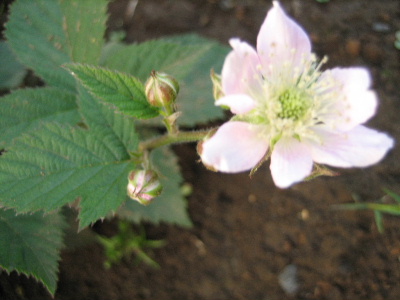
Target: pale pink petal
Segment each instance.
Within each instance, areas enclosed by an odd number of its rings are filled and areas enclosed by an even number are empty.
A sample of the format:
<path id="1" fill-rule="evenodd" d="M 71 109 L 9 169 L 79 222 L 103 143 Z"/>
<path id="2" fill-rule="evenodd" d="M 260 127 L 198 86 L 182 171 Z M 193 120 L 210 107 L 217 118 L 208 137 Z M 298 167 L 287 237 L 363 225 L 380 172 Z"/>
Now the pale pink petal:
<path id="1" fill-rule="evenodd" d="M 222 125 L 214 135 L 203 143 L 200 155 L 203 163 L 210 168 L 223 172 L 234 173 L 250 170 L 261 160 L 268 150 L 268 140 L 261 137 L 259 132 L 262 130 L 262 126 L 254 125 L 248 123 L 231 121 Z"/>
<path id="2" fill-rule="evenodd" d="M 305 31 L 300 26 L 287 16 L 280 6 L 278 1 L 273 1 L 273 8 L 268 12 L 267 16 L 260 29 L 257 39 L 257 52 L 260 58 L 264 70 L 268 70 L 272 66 L 279 69 L 282 64 L 289 63 L 292 67 L 300 66 L 301 62 L 311 54 L 311 43 Z"/>
<path id="3" fill-rule="evenodd" d="M 281 138 L 276 144 L 272 152 L 270 168 L 275 185 L 281 188 L 286 188 L 297 182 L 301 181 L 311 173 L 313 165 L 313 163 L 310 150 L 306 144 L 300 142 L 294 138 Z"/>
<path id="4" fill-rule="evenodd" d="M 374 164 L 380 161 L 393 146 L 395 141 L 387 135 L 360 125 L 348 132 L 332 133 L 317 128 L 315 132 L 319 135 L 322 142 L 320 143 L 314 142 L 312 148 L 312 156 L 314 161 L 318 163 L 325 164 L 337 167 L 366 167 Z"/>
<path id="5" fill-rule="evenodd" d="M 377 96 L 371 89 L 370 91 L 371 79 L 369 73 L 365 68 L 335 68 L 331 70 L 324 72 L 322 78 L 329 76 L 339 84 L 335 89 L 335 93 L 337 93 L 337 100 L 332 108 L 330 115 L 332 122 L 336 128 L 343 131 L 347 131 L 358 125 L 365 123 L 368 120 L 375 114 L 377 106 Z"/>
<path id="6" fill-rule="evenodd" d="M 233 94 L 235 95 L 230 95 L 223 97 L 219 99 L 214 103 L 217 105 L 224 106 L 228 106 L 233 114 L 244 114 L 250 111 L 256 107 L 256 102 L 249 96 L 245 94 Z"/>
<path id="7" fill-rule="evenodd" d="M 226 58 L 223 66 L 221 76 L 222 84 L 222 88 L 225 95 L 238 94 L 260 93 L 262 82 L 261 74 L 257 69 L 257 67 L 260 63 L 255 49 L 248 44 L 237 39 L 231 39 L 230 43 L 233 49 Z"/>

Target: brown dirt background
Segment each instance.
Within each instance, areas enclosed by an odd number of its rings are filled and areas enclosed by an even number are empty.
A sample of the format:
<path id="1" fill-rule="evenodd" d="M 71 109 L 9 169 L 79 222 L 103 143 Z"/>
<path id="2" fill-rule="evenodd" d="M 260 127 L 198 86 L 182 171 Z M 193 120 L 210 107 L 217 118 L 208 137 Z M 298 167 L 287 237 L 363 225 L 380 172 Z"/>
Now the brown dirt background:
<path id="1" fill-rule="evenodd" d="M 150 239 L 165 239 L 168 245 L 148 252 L 162 267 L 156 270 L 128 259 L 108 270 L 103 269 L 104 252 L 97 243 L 86 243 L 67 247 L 62 253 L 58 288 L 54 300 L 77 299 L 158 299 L 162 300 L 177 299 L 197 300 L 252 299 L 400 299 L 400 218 L 385 217 L 385 235 L 377 232 L 372 211 L 339 211 L 332 209 L 332 205 L 353 202 L 354 195 L 365 201 L 375 201 L 383 196 L 382 188 L 388 188 L 400 194 L 400 177 L 399 148 L 395 147 L 380 164 L 366 169 L 339 170 L 340 177 L 320 178 L 283 190 L 277 189 L 272 182 L 268 166 L 263 166 L 251 180 L 247 174 L 229 175 L 209 172 L 199 163 L 194 145 L 184 145 L 173 148 L 179 156 L 185 181 L 193 185 L 193 193 L 188 197 L 190 215 L 195 226 L 190 230 L 164 224 L 159 226 L 145 225 Z M 332 0 L 324 5 L 313 0 L 281 0 L 286 11 L 300 23 L 312 37 L 315 52 L 320 56 L 329 56 L 328 66 L 366 66 L 371 70 L 380 100 L 377 116 L 369 122 L 369 126 L 387 132 L 400 141 L 399 100 L 400 51 L 393 46 L 396 30 L 400 30 L 400 2 L 396 0 Z M 178 33 L 195 32 L 226 44 L 230 37 L 237 36 L 255 45 L 257 33 L 272 1 L 198 0 L 141 0 L 132 18 L 126 12 L 128 0 L 116 0 L 110 4 L 109 31 L 122 30 L 127 32 L 126 42 L 140 41 Z M 51 299 L 43 287 L 32 279 L 22 275 L 1 273 L 0 278 L 0 299 Z M 293 294 L 286 294 L 279 282 L 279 275 L 289 264 L 297 267 L 298 290 Z M 94 230 L 111 236 L 116 230 L 116 221 L 107 221 L 95 226 Z M 84 232 L 79 238 L 81 243 L 86 237 Z"/>

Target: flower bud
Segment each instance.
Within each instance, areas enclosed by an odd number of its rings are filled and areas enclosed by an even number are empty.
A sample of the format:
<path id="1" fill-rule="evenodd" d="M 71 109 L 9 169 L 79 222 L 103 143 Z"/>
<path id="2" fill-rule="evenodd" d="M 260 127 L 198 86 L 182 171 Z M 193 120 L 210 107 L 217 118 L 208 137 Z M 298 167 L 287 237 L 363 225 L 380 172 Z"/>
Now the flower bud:
<path id="1" fill-rule="evenodd" d="M 127 188 L 127 192 L 129 197 L 134 200 L 138 201 L 141 205 L 147 205 L 151 202 L 153 198 L 157 197 L 162 191 L 162 186 L 159 180 L 158 176 L 156 172 L 152 170 L 135 170 L 130 172 L 128 178 L 129 182 Z"/>
<path id="2" fill-rule="evenodd" d="M 176 79 L 169 75 L 168 74 L 154 71 L 152 71 L 151 74 L 145 85 L 145 91 L 148 101 L 152 106 L 157 107 L 169 107 L 173 105 L 179 91 L 179 85 Z"/>

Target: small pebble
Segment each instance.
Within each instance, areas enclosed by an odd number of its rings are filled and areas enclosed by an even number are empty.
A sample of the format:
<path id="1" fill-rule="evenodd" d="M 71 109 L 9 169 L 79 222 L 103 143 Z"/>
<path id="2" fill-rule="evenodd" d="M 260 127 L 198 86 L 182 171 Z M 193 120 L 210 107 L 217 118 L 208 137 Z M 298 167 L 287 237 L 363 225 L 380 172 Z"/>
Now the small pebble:
<path id="1" fill-rule="evenodd" d="M 235 6 L 235 1 L 233 0 L 221 0 L 219 4 L 221 9 L 224 10 L 229 10 L 234 8 Z"/>
<path id="2" fill-rule="evenodd" d="M 282 271 L 279 275 L 278 279 L 281 287 L 284 291 L 286 294 L 291 296 L 296 294 L 299 289 L 298 277 L 297 272 L 297 266 L 293 264 L 288 264 Z"/>
<path id="3" fill-rule="evenodd" d="M 385 33 L 390 31 L 391 29 L 389 24 L 381 22 L 376 22 L 372 24 L 372 29 L 376 32 Z"/>
<path id="4" fill-rule="evenodd" d="M 356 39 L 349 39 L 346 43 L 345 47 L 346 51 L 350 56 L 354 57 L 358 57 L 360 54 L 361 48 L 361 44 L 360 40 Z"/>
<path id="5" fill-rule="evenodd" d="M 257 200 L 257 196 L 253 194 L 249 194 L 248 198 L 248 202 L 253 203 L 255 203 Z"/>
<path id="6" fill-rule="evenodd" d="M 301 213 L 300 211 L 300 216 L 303 221 L 305 221 L 309 219 L 310 215 L 309 211 L 306 209 L 302 209 Z"/>

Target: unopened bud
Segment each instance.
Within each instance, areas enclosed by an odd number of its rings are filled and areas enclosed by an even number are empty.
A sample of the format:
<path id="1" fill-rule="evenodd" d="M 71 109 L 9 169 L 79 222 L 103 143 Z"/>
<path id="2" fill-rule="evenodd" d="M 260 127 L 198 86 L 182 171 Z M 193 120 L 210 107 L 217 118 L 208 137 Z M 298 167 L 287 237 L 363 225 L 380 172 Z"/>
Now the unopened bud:
<path id="1" fill-rule="evenodd" d="M 162 192 L 162 186 L 159 180 L 158 176 L 156 172 L 152 170 L 135 170 L 130 172 L 128 178 L 129 182 L 127 188 L 128 196 L 132 199 L 137 201 L 143 205 L 147 205 L 156 197 Z"/>
<path id="2" fill-rule="evenodd" d="M 169 75 L 168 74 L 154 71 L 152 71 L 150 76 L 145 85 L 145 91 L 148 101 L 152 106 L 157 107 L 168 107 L 173 105 L 179 91 L 179 85 L 176 79 Z"/>

